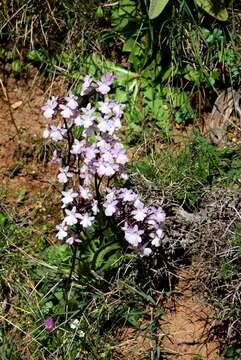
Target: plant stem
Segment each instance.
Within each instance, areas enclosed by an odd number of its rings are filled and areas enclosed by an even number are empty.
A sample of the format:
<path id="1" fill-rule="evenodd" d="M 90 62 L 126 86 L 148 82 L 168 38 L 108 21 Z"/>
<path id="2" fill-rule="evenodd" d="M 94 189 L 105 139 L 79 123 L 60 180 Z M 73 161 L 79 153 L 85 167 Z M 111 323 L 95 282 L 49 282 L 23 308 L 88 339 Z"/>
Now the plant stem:
<path id="1" fill-rule="evenodd" d="M 70 287 L 71 287 L 72 277 L 74 271 L 77 255 L 77 246 L 75 245 L 73 246 L 73 250 L 72 261 L 70 271 L 68 278 L 65 283 L 64 291 L 65 307 L 65 315 L 67 321 L 68 308 L 69 302 L 69 298 L 68 298 Z"/>

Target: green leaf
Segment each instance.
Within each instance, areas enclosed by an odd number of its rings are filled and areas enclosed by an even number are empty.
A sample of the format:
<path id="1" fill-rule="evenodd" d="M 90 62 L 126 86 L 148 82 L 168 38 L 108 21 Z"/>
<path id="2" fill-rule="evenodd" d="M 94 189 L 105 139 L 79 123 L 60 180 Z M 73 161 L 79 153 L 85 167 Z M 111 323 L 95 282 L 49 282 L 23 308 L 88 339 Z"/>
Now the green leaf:
<path id="1" fill-rule="evenodd" d="M 139 295 L 142 298 L 148 303 L 153 304 L 151 305 L 156 305 L 156 303 L 152 296 L 148 294 L 147 294 L 142 290 L 136 287 L 132 286 L 125 282 L 121 280 L 120 280 L 119 284 L 124 286 L 128 289 L 130 293 Z"/>
<path id="2" fill-rule="evenodd" d="M 104 14 L 103 10 L 101 6 L 99 6 L 96 11 L 96 15 L 99 19 L 100 18 L 104 16 Z"/>
<path id="3" fill-rule="evenodd" d="M 228 13 L 227 10 L 222 3 L 222 2 L 211 0 L 195 0 L 197 5 L 207 12 L 208 14 L 221 21 L 227 21 L 228 17 Z"/>
<path id="4" fill-rule="evenodd" d="M 154 19 L 159 16 L 164 9 L 167 4 L 169 0 L 151 0 L 148 14 L 150 19 Z"/>
<path id="5" fill-rule="evenodd" d="M 98 252 L 95 259 L 94 260 L 95 264 L 95 268 L 97 269 L 101 268 L 103 270 L 107 270 L 113 267 L 116 262 L 117 262 L 121 255 L 120 250 L 122 249 L 121 248 L 120 244 L 116 243 L 111 243 L 113 244 L 109 244 Z"/>
<path id="6" fill-rule="evenodd" d="M 126 41 L 125 42 L 123 46 L 122 51 L 127 52 L 132 52 L 135 47 L 136 47 L 136 43 L 134 39 L 132 38 L 130 38 Z"/>
<path id="7" fill-rule="evenodd" d="M 7 218 L 5 214 L 2 212 L 0 212 L 0 226 L 2 226 L 7 222 Z"/>
<path id="8" fill-rule="evenodd" d="M 11 67 L 13 71 L 13 72 L 18 73 L 20 71 L 21 67 L 21 63 L 19 59 L 15 60 L 14 60 L 11 65 Z"/>
<path id="9" fill-rule="evenodd" d="M 114 27 L 116 31 L 124 31 L 126 27 L 128 27 L 129 22 L 130 23 L 132 24 L 132 20 L 137 16 L 137 9 L 136 2 L 133 0 L 119 0 L 118 3 L 118 7 L 114 7 L 112 11 L 111 22 L 112 26 Z"/>
<path id="10" fill-rule="evenodd" d="M 35 50 L 36 49 L 29 51 L 27 54 L 27 58 L 30 60 L 42 62 L 45 60 L 44 51 L 43 49 Z"/>
<path id="11" fill-rule="evenodd" d="M 66 244 L 62 244 L 64 245 L 54 246 L 50 246 L 44 250 L 41 254 L 41 258 L 43 259 L 51 265 L 59 265 L 65 263 L 67 263 L 71 257 L 71 251 L 70 247 Z"/>

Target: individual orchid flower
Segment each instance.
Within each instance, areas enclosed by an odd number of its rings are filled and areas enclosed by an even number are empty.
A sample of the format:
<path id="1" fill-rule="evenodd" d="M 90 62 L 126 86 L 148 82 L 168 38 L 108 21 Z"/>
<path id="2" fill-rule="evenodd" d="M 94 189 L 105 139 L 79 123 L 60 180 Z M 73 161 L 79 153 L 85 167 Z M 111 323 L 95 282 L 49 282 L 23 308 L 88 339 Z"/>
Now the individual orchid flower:
<path id="1" fill-rule="evenodd" d="M 44 111 L 43 115 L 48 119 L 52 118 L 56 108 L 58 104 L 58 97 L 52 96 L 51 99 L 49 99 L 45 105 L 43 105 L 41 109 Z"/>
<path id="2" fill-rule="evenodd" d="M 64 167 L 66 168 L 61 168 L 59 169 L 59 173 L 57 177 L 59 182 L 62 183 L 66 183 L 68 182 L 68 178 L 73 176 L 72 172 L 69 171 L 69 166 Z"/>
<path id="3" fill-rule="evenodd" d="M 67 230 L 68 228 L 64 222 L 60 223 L 62 224 L 56 226 L 56 228 L 58 231 L 57 235 L 56 236 L 59 240 L 63 240 L 66 236 L 67 238 L 68 233 Z"/>
<path id="4" fill-rule="evenodd" d="M 83 83 L 80 95 L 83 96 L 88 94 L 92 89 L 93 77 L 89 75 L 86 75 L 84 78 L 84 83 Z"/>
<path id="5" fill-rule="evenodd" d="M 73 203 L 74 199 L 79 195 L 77 192 L 74 192 L 73 188 L 70 189 L 66 191 L 63 191 L 61 192 L 63 196 L 62 201 L 63 203 L 62 208 L 65 208 L 67 204 Z"/>
<path id="6" fill-rule="evenodd" d="M 81 214 L 76 212 L 76 207 L 74 206 L 71 210 L 65 209 L 65 211 L 66 215 L 64 219 L 64 223 L 65 223 L 70 226 L 73 225 L 77 224 L 78 220 L 78 219 L 82 219 L 82 215 Z"/>

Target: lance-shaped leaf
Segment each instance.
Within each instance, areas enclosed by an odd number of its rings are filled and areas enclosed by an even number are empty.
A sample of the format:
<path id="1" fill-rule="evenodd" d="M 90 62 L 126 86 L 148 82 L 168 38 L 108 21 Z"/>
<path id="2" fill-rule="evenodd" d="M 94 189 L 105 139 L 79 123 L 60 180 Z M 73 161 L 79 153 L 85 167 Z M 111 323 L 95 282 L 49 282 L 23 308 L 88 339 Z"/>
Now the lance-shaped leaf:
<path id="1" fill-rule="evenodd" d="M 150 0 L 150 5 L 148 14 L 150 19 L 153 19 L 159 16 L 164 9 L 167 4 L 169 0 Z"/>
<path id="2" fill-rule="evenodd" d="M 228 18 L 228 14 L 227 10 L 222 3 L 222 1 L 212 0 L 195 0 L 197 5 L 201 7 L 204 10 L 210 15 L 214 17 L 218 20 L 222 21 L 226 21 Z"/>

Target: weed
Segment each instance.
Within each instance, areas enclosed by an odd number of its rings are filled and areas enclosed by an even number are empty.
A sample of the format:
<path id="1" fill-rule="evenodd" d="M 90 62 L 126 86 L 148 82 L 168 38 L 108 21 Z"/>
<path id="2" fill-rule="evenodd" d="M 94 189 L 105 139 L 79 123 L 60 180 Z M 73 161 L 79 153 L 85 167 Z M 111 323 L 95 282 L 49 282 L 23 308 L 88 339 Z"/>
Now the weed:
<path id="1" fill-rule="evenodd" d="M 226 359 L 235 360 L 240 360 L 241 358 L 241 348 L 238 347 L 238 345 L 236 346 L 232 346 L 226 349 L 224 353 L 224 355 Z"/>
<path id="2" fill-rule="evenodd" d="M 196 133 L 192 137 L 179 151 L 173 151 L 168 149 L 164 151 L 156 158 L 155 165 L 161 186 L 166 189 L 170 186 L 175 200 L 184 206 L 184 208 L 190 211 L 197 208 L 202 198 L 202 194 L 205 187 L 211 187 L 224 182 L 228 184 L 231 181 L 235 182 L 240 177 L 240 173 L 234 164 L 239 154 L 235 150 L 227 149 L 220 150 L 216 148 L 203 137 Z"/>

